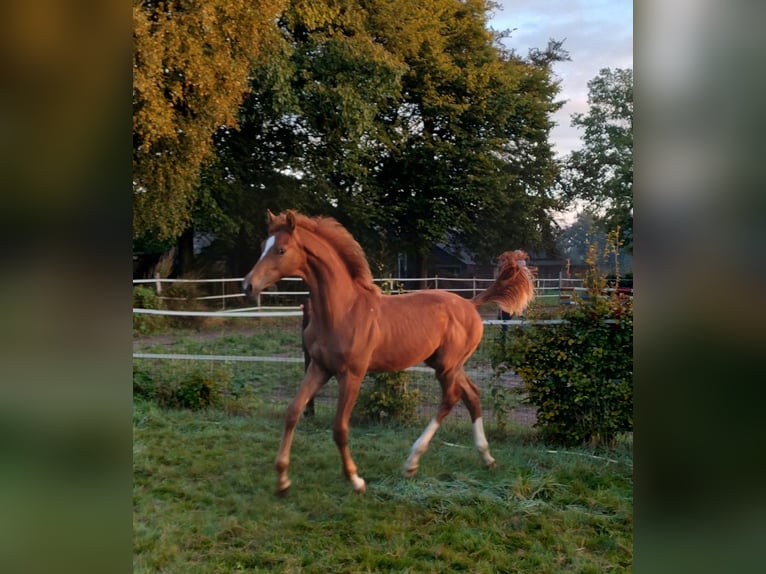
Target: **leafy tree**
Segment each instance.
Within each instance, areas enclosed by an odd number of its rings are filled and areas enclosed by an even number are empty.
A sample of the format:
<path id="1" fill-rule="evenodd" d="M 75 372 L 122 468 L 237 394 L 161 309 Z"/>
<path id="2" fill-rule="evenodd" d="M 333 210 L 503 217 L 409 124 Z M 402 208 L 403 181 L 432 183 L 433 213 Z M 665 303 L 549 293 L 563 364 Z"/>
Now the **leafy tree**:
<path id="1" fill-rule="evenodd" d="M 505 77 L 513 80 L 507 91 L 499 96 L 497 104 L 505 114 L 494 118 L 501 128 L 499 133 L 500 149 L 493 149 L 486 155 L 497 160 L 493 170 L 486 170 L 479 181 L 483 190 L 483 201 L 477 204 L 473 212 L 475 225 L 462 233 L 481 258 L 486 259 L 508 248 L 508 245 L 523 245 L 526 249 L 552 253 L 556 251 L 557 226 L 552 219 L 552 212 L 563 207 L 560 197 L 554 193 L 555 183 L 559 174 L 559 163 L 555 160 L 550 140 L 550 131 L 553 126 L 552 115 L 563 103 L 555 100 L 559 91 L 559 83 L 553 78 L 552 65 L 556 62 L 569 59 L 560 42 L 551 41 L 545 50 L 531 49 L 528 59 L 524 59 L 512 52 L 504 55 L 505 63 L 509 70 Z"/>
<path id="2" fill-rule="evenodd" d="M 486 28 L 486 14 L 491 4 L 483 0 L 411 2 L 405 0 L 325 1 L 293 0 L 278 21 L 285 44 L 260 63 L 253 77 L 251 96 L 243 104 L 239 127 L 221 135 L 219 155 L 224 165 L 221 189 L 239 198 L 236 205 L 278 208 L 304 205 L 339 218 L 371 253 L 409 251 L 423 263 L 435 243 L 456 231 L 486 259 L 513 244 L 543 245 L 553 224 L 548 213 L 554 205 L 549 191 L 557 172 L 548 139 L 558 86 L 552 77 L 551 64 L 566 56 L 556 42 L 526 58 L 501 50 L 498 36 Z M 277 181 L 285 193 L 270 194 Z M 240 218 L 239 230 L 251 225 Z M 234 219 L 246 211 L 236 210 Z"/>
<path id="3" fill-rule="evenodd" d="M 377 163 L 391 150 L 390 138 L 381 119 L 390 104 L 401 99 L 401 79 L 406 66 L 389 51 L 372 26 L 368 10 L 380 2 L 315 2 L 293 1 L 282 21 L 284 31 L 295 47 L 293 62 L 297 71 L 293 87 L 301 111 L 304 133 L 300 170 L 322 210 L 339 218 L 359 237 L 369 244 L 373 234 L 375 206 L 379 206 L 379 190 L 374 181 Z"/>
<path id="4" fill-rule="evenodd" d="M 603 245 L 605 234 L 601 231 L 596 229 L 594 217 L 591 213 L 584 211 L 579 213 L 575 221 L 561 231 L 558 242 L 558 248 L 563 257 L 570 259 L 572 263 L 584 263 L 589 246 L 594 244 L 599 246 Z"/>
<path id="5" fill-rule="evenodd" d="M 292 207 L 335 216 L 351 230 L 374 260 L 408 250 L 423 262 L 433 246 L 450 232 L 459 232 L 465 243 L 486 259 L 513 245 L 537 246 L 546 243 L 554 225 L 549 214 L 555 203 L 549 192 L 557 172 L 548 138 L 558 88 L 550 64 L 566 56 L 557 42 L 524 58 L 500 48 L 500 36 L 486 29 L 486 15 L 491 3 L 484 0 L 411 2 L 406 0 L 291 0 L 278 21 L 281 38 L 253 67 L 249 94 L 242 103 L 237 127 L 227 125 L 214 136 L 218 162 L 205 171 L 204 208 L 195 215 L 195 227 L 212 227 L 230 249 L 261 237 L 265 207 L 277 210 Z"/>
<path id="6" fill-rule="evenodd" d="M 620 270 L 623 275 L 632 275 L 632 257 L 621 248 L 623 243 L 622 237 L 619 235 L 619 241 L 608 241 L 610 235 L 604 232 L 602 228 L 598 225 L 593 214 L 588 211 L 582 211 L 571 225 L 561 230 L 557 243 L 558 251 L 573 264 L 581 265 L 588 261 L 589 250 L 594 249 L 604 253 L 605 257 L 599 263 L 605 272 L 610 271 Z M 609 233 L 618 238 L 617 228 Z M 613 256 L 615 248 L 617 252 L 616 266 L 615 259 L 606 255 Z"/>
<path id="7" fill-rule="evenodd" d="M 508 243 L 540 239 L 541 229 L 525 236 L 523 228 L 540 213 L 534 191 L 532 162 L 537 161 L 556 174 L 547 139 L 551 113 L 559 107 L 552 100 L 559 88 L 551 78 L 549 63 L 565 55 L 551 48 L 548 61 L 525 59 L 499 48 L 500 37 L 487 29 L 486 15 L 490 5 L 484 1 L 451 2 L 438 0 L 427 3 L 384 3 L 379 10 L 379 36 L 408 66 L 403 79 L 402 100 L 392 103 L 386 116 L 395 151 L 382 159 L 376 180 L 381 189 L 380 204 L 384 214 L 380 227 L 387 230 L 388 241 L 402 250 L 412 251 L 423 264 L 434 243 L 445 238 L 448 231 L 457 231 L 465 243 L 485 259 L 507 248 Z M 534 153 L 524 156 L 533 147 Z"/>
<path id="8" fill-rule="evenodd" d="M 370 235 L 369 217 L 375 198 L 367 178 L 383 144 L 382 129 L 377 119 L 388 97 L 397 97 L 402 67 L 380 44 L 373 42 L 366 29 L 364 15 L 358 2 L 292 1 L 278 21 L 283 40 L 275 51 L 258 60 L 253 72 L 251 92 L 242 104 L 238 129 L 221 130 L 216 137 L 219 162 L 210 173 L 210 193 L 230 220 L 232 233 L 222 238 L 243 262 L 247 260 L 249 248 L 241 249 L 255 237 L 262 237 L 265 208 L 277 210 L 295 207 L 310 213 L 334 215 L 348 225 L 357 236 Z"/>
<path id="9" fill-rule="evenodd" d="M 627 249 L 632 253 L 633 233 L 633 69 L 618 69 L 612 70 L 607 68 L 600 71 L 598 76 L 589 82 L 588 114 L 572 114 L 572 125 L 584 129 L 583 148 L 572 152 L 565 162 L 565 171 L 562 177 L 564 190 L 570 199 L 580 200 L 596 217 L 597 222 L 605 231 L 619 227 Z"/>
<path id="10" fill-rule="evenodd" d="M 278 40 L 274 19 L 283 5 L 283 0 L 179 0 L 175 1 L 133 0 L 133 170 L 134 236 L 150 235 L 159 240 L 175 239 L 188 228 L 197 194 L 200 170 L 213 156 L 212 135 L 222 126 L 236 126 L 239 106 L 248 88 L 249 71 L 253 58 Z"/>

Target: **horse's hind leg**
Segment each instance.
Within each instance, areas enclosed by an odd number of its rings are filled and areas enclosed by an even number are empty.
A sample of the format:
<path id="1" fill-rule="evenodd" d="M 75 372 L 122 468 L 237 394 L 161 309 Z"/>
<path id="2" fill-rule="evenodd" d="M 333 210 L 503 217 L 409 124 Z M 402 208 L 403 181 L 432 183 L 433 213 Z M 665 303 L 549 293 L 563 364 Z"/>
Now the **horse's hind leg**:
<path id="1" fill-rule="evenodd" d="M 419 460 L 422 455 L 427 449 L 429 444 L 440 424 L 435 416 L 429 423 L 425 430 L 413 444 L 409 456 L 405 462 L 403 472 L 405 476 L 410 477 L 417 472 L 419 464 Z"/>
<path id="2" fill-rule="evenodd" d="M 462 390 L 458 379 L 454 373 L 436 372 L 442 387 L 442 402 L 436 415 L 429 423 L 425 430 L 413 444 L 409 455 L 404 465 L 404 475 L 408 477 L 412 476 L 417 472 L 420 458 L 426 451 L 432 438 L 443 420 L 447 416 L 454 406 L 460 399 Z"/>
<path id="3" fill-rule="evenodd" d="M 288 407 L 286 414 L 283 434 L 276 459 L 275 466 L 277 473 L 277 494 L 284 494 L 291 484 L 287 472 L 290 460 L 290 451 L 296 425 L 307 403 L 329 379 L 329 375 L 312 361 L 309 365 L 300 388 Z"/>
<path id="4" fill-rule="evenodd" d="M 480 392 L 477 386 L 463 372 L 462 381 L 462 399 L 470 414 L 473 426 L 473 435 L 475 444 L 481 455 L 487 467 L 492 468 L 496 467 L 495 459 L 490 455 L 488 442 L 485 436 L 483 422 L 480 399 Z"/>

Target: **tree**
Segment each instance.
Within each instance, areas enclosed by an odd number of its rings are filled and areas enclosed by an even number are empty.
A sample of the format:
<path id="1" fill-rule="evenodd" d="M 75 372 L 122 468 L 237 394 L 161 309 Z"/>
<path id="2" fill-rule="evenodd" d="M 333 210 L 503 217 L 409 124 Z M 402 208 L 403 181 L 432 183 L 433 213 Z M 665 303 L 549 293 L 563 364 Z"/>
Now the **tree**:
<path id="1" fill-rule="evenodd" d="M 369 217 L 375 206 L 374 186 L 369 185 L 368 176 L 384 145 L 382 125 L 377 119 L 389 98 L 398 97 L 402 67 L 367 31 L 364 13 L 357 2 L 296 1 L 290 3 L 277 22 L 283 41 L 278 48 L 256 62 L 251 81 L 251 91 L 241 106 L 239 127 L 220 131 L 215 137 L 219 160 L 207 185 L 221 209 L 229 218 L 233 232 L 220 238 L 244 260 L 248 257 L 247 239 L 263 235 L 266 207 L 276 211 L 297 207 L 311 213 L 336 216 L 364 243 L 370 244 L 371 228 Z"/>
<path id="2" fill-rule="evenodd" d="M 237 126 L 239 105 L 248 89 L 251 62 L 260 52 L 278 41 L 277 30 L 273 23 L 283 4 L 283 0 L 179 0 L 175 1 L 133 0 L 133 175 L 134 237 L 150 236 L 161 241 L 174 240 L 189 228 L 197 195 L 200 171 L 213 157 L 212 135 L 222 126 Z"/>
<path id="3" fill-rule="evenodd" d="M 291 0 L 277 22 L 283 41 L 257 61 L 251 75 L 250 92 L 241 105 L 238 125 L 220 129 L 215 137 L 218 162 L 205 172 L 205 190 L 227 222 L 226 240 L 232 246 L 262 235 L 263 211 L 295 207 L 338 218 L 358 238 L 372 259 L 406 251 L 418 258 L 421 269 L 434 244 L 455 232 L 485 260 L 513 246 L 538 246 L 546 242 L 553 226 L 550 211 L 555 205 L 550 191 L 558 169 L 548 140 L 552 114 L 561 104 L 554 101 L 559 89 L 550 65 L 565 55 L 556 42 L 526 58 L 502 50 L 498 35 L 487 29 L 486 15 L 492 4 L 484 0 L 412 2 L 408 0 Z M 210 205 L 195 220 L 195 225 L 220 224 L 209 217 Z"/>
<path id="4" fill-rule="evenodd" d="M 596 230 L 593 215 L 586 211 L 579 213 L 575 221 L 561 231 L 558 242 L 558 247 L 560 252 L 563 257 L 569 259 L 572 263 L 581 264 L 585 262 L 587 253 L 589 246 L 595 243 L 603 252 L 604 235 L 603 231 Z"/>
<path id="5" fill-rule="evenodd" d="M 408 2 L 381 3 L 376 14 L 376 35 L 408 66 L 402 81 L 402 100 L 392 102 L 385 117 L 394 151 L 385 157 L 376 173 L 382 209 L 381 228 L 386 229 L 389 242 L 415 254 L 422 267 L 435 242 L 445 239 L 448 232 L 454 232 L 485 261 L 510 245 L 537 243 L 553 221 L 545 215 L 545 186 L 557 174 L 547 137 L 552 123 L 549 116 L 560 106 L 552 101 L 559 87 L 552 79 L 550 64 L 565 55 L 554 42 L 546 52 L 547 60 L 535 51 L 528 60 L 499 48 L 500 37 L 487 29 L 487 13 L 491 4 L 482 0 L 460 2 L 437 0 L 425 4 Z"/>
<path id="6" fill-rule="evenodd" d="M 632 253 L 633 235 L 633 157 L 633 69 L 602 69 L 597 76 L 588 83 L 589 93 L 589 110 L 587 114 L 572 114 L 572 125 L 584 129 L 583 148 L 572 152 L 566 160 L 562 179 L 564 192 L 572 200 L 579 200 L 592 212 L 601 228 L 606 231 L 619 227 L 627 249 Z"/>
<path id="7" fill-rule="evenodd" d="M 497 105 L 506 112 L 502 115 L 494 115 L 491 121 L 498 123 L 500 148 L 491 150 L 486 156 L 497 160 L 493 170 L 485 170 L 480 180 L 483 200 L 473 209 L 474 225 L 461 234 L 483 260 L 507 249 L 509 245 L 520 245 L 531 251 L 550 253 L 556 252 L 555 242 L 557 229 L 552 214 L 564 206 L 560 198 L 554 191 L 559 169 L 550 141 L 550 132 L 553 126 L 552 114 L 564 103 L 555 99 L 559 92 L 559 83 L 553 78 L 552 65 L 569 58 L 561 42 L 551 40 L 545 50 L 532 49 L 525 59 L 512 52 L 503 55 L 508 70 L 505 76 L 512 83 L 503 90 L 499 91 Z"/>
<path id="8" fill-rule="evenodd" d="M 620 248 L 623 244 L 622 236 L 616 234 L 614 229 L 608 234 L 597 224 L 596 219 L 590 211 L 581 211 L 573 223 L 560 231 L 557 243 L 559 253 L 574 265 L 581 265 L 586 264 L 600 268 L 604 274 L 614 275 L 618 270 L 623 277 L 632 273 L 632 256 Z M 604 255 L 599 261 L 589 261 L 591 250 Z M 614 259 L 614 249 L 618 249 L 617 260 Z"/>

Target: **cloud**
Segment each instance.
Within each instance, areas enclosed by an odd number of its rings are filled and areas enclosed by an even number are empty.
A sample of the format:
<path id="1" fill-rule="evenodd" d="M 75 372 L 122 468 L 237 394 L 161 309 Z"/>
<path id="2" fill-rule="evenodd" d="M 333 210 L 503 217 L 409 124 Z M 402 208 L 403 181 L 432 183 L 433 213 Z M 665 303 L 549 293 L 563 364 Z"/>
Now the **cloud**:
<path id="1" fill-rule="evenodd" d="M 511 35 L 503 44 L 524 56 L 533 48 L 545 48 L 550 39 L 565 41 L 563 47 L 569 54 L 571 61 L 555 64 L 554 71 L 561 82 L 560 99 L 567 102 L 553 118 L 558 125 L 552 130 L 552 139 L 559 154 L 565 155 L 580 146 L 580 131 L 570 126 L 571 114 L 587 111 L 587 82 L 596 77 L 602 68 L 633 68 L 633 3 L 626 0 L 579 0 L 575 1 L 513 0 L 498 0 L 499 7 L 491 15 L 489 25 L 496 30 L 512 30 Z"/>

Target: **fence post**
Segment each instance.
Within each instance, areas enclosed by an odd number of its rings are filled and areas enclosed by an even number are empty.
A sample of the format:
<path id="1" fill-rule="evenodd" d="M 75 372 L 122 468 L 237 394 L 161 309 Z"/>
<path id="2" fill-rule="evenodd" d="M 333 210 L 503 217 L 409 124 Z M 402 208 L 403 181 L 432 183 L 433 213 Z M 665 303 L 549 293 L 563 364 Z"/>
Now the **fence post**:
<path id="1" fill-rule="evenodd" d="M 161 295 L 162 288 L 161 286 L 160 275 L 159 271 L 156 271 L 154 275 L 155 281 L 155 288 L 157 296 Z"/>
<path id="2" fill-rule="evenodd" d="M 560 269 L 559 274 L 559 303 L 563 303 L 563 273 Z"/>
<path id="3" fill-rule="evenodd" d="M 473 276 L 472 277 L 473 292 L 472 295 L 474 299 L 476 296 L 476 279 L 475 275 Z"/>
<path id="4" fill-rule="evenodd" d="M 438 274 L 435 274 L 435 289 L 438 289 Z"/>

